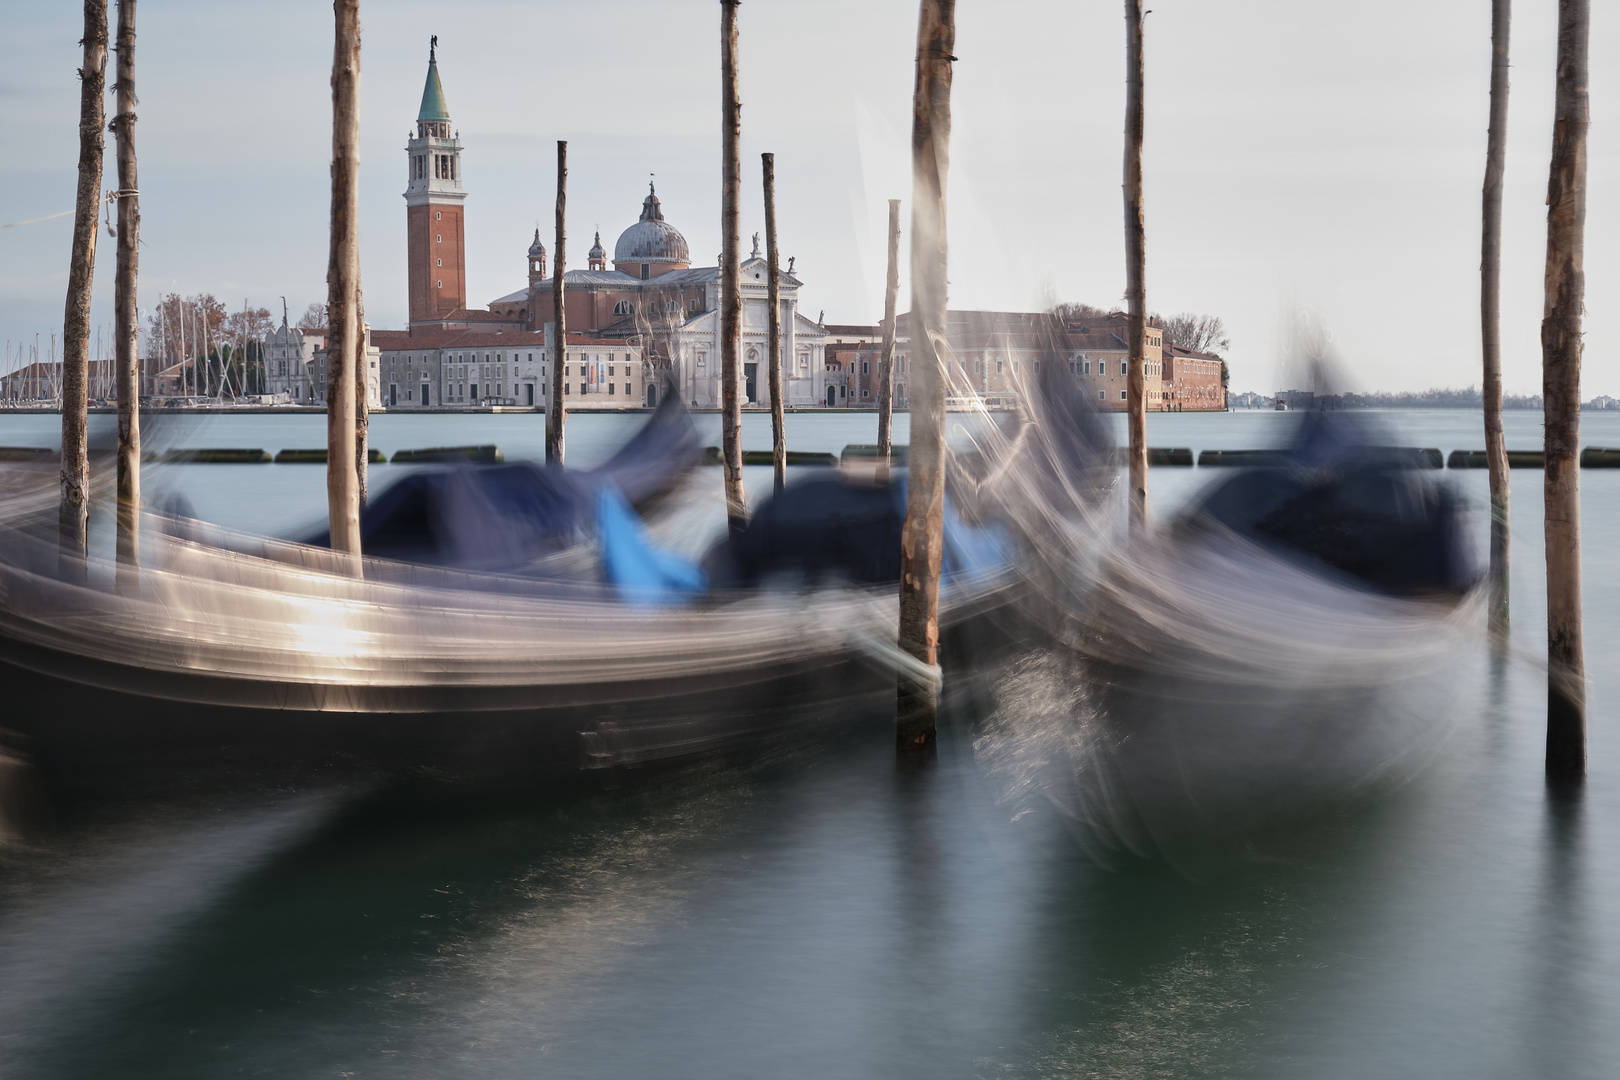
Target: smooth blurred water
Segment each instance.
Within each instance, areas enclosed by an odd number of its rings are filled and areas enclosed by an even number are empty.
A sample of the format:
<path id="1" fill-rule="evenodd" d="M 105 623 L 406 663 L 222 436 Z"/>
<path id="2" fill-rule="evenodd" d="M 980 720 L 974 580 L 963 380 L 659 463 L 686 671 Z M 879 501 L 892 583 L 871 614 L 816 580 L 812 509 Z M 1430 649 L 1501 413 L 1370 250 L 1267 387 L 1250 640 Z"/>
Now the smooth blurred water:
<path id="1" fill-rule="evenodd" d="M 1256 839 L 1248 858 L 1208 883 L 1187 882 L 1152 862 L 1104 872 L 1085 859 L 1055 813 L 1015 806 L 975 756 L 966 719 L 944 730 L 936 768 L 898 770 L 886 736 L 628 777 L 607 792 L 541 791 L 495 801 L 368 788 L 214 791 L 59 823 L 30 844 L 0 851 L 0 1076 L 987 1077 L 1609 1077 L 1620 1052 L 1620 741 L 1615 735 L 1620 596 L 1620 473 L 1582 473 L 1591 772 L 1583 799 L 1550 800 L 1542 783 L 1544 606 L 1539 471 L 1512 474 L 1514 661 L 1494 663 L 1482 646 L 1457 694 L 1463 721 L 1441 758 L 1405 787 Z M 151 471 L 217 521 L 290 534 L 321 514 L 322 470 L 295 466 L 195 466 Z M 496 441 L 513 457 L 539 451 L 538 416 L 390 417 L 372 423 L 379 448 Z M 1264 446 L 1285 431 L 1286 414 L 1152 416 L 1149 442 L 1201 449 Z M 179 445 L 320 446 L 319 417 L 187 418 L 173 436 Z M 1477 413 L 1381 413 L 1396 441 L 1444 450 L 1482 446 Z M 876 438 L 870 414 L 789 417 L 791 445 L 825 451 Z M 636 419 L 579 415 L 568 427 L 576 462 L 605 455 Z M 1160 514 L 1214 474 L 1196 469 L 1153 469 L 1149 492 Z M 49 443 L 56 418 L 0 416 L 0 444 Z M 1620 416 L 1585 415 L 1583 443 L 1620 446 Z M 1508 413 L 1510 447 L 1539 446 L 1539 415 Z M 1479 505 L 1485 494 L 1484 470 L 1447 474 Z M 768 446 L 768 420 L 747 417 L 745 446 Z"/>

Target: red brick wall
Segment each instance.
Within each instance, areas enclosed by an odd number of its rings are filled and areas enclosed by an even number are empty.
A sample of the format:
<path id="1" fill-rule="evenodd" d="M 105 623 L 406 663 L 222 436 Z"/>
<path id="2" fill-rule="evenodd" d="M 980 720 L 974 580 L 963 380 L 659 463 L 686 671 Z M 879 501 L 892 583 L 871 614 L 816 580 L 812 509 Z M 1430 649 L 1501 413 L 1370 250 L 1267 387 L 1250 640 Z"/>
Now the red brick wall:
<path id="1" fill-rule="evenodd" d="M 429 204 L 408 207 L 409 316 L 412 322 L 437 318 L 466 306 L 466 282 L 463 209 L 460 205 Z"/>

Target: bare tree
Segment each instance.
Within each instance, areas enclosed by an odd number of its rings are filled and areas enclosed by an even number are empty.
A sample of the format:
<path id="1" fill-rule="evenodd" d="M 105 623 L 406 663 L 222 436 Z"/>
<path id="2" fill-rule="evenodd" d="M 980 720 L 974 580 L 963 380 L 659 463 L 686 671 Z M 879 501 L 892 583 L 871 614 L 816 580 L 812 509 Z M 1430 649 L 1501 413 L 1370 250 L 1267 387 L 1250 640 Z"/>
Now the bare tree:
<path id="1" fill-rule="evenodd" d="M 551 366 L 551 400 L 546 419 L 546 460 L 560 466 L 564 463 L 565 446 L 564 427 L 566 418 L 565 385 L 567 354 L 567 327 L 564 288 L 565 281 L 567 142 L 559 140 L 557 146 L 557 176 L 553 276 L 554 354 Z"/>
<path id="2" fill-rule="evenodd" d="M 894 374 L 893 370 L 896 332 L 898 277 L 899 222 L 900 200 L 891 198 L 888 203 L 889 210 L 886 278 L 882 352 L 879 365 L 877 472 L 880 480 L 887 480 L 892 452 L 892 425 Z"/>
<path id="3" fill-rule="evenodd" d="M 738 51 L 737 0 L 720 0 L 721 16 L 722 109 L 722 252 L 720 311 L 721 412 L 722 416 L 722 462 L 728 526 L 735 533 L 746 526 L 746 501 L 741 472 L 742 458 L 740 442 L 741 408 L 739 381 L 741 293 L 739 252 L 740 150 L 741 107 L 738 91 Z"/>
<path id="4" fill-rule="evenodd" d="M 328 324 L 327 304 L 323 303 L 313 302 L 308 305 L 296 324 L 297 328 L 301 330 L 324 330 Z"/>
<path id="5" fill-rule="evenodd" d="M 334 0 L 335 34 L 332 78 L 333 146 L 328 299 L 330 327 L 327 350 L 328 374 L 326 395 L 328 448 L 327 479 L 331 549 L 354 556 L 357 571 L 361 549 L 357 475 L 353 455 L 356 441 L 355 382 L 365 358 L 359 315 L 358 191 L 359 139 L 358 97 L 360 73 L 359 0 Z"/>
<path id="6" fill-rule="evenodd" d="M 947 255 L 946 202 L 951 117 L 950 100 L 955 33 L 953 0 L 920 0 L 912 131 L 913 187 L 911 232 L 912 350 L 907 511 L 902 533 L 899 644 L 933 675 L 902 671 L 897 678 L 897 749 L 903 753 L 926 752 L 934 747 L 938 707 L 939 581 L 943 556 L 943 514 L 945 475 Z"/>
<path id="7" fill-rule="evenodd" d="M 1230 340 L 1222 319 L 1217 316 L 1182 313 L 1166 317 L 1155 313 L 1148 318 L 1150 323 L 1162 329 L 1165 344 L 1175 346 L 1195 352 L 1218 354 L 1230 348 Z"/>
<path id="8" fill-rule="evenodd" d="M 1508 113 L 1511 0 L 1492 0 L 1492 55 L 1487 159 L 1482 198 L 1481 312 L 1483 367 L 1483 412 L 1491 507 L 1488 627 L 1499 642 L 1504 642 L 1509 620 L 1508 578 L 1510 547 L 1509 516 L 1509 477 L 1502 416 L 1502 388 L 1499 325 L 1502 197 Z"/>
<path id="9" fill-rule="evenodd" d="M 118 419 L 116 539 L 118 585 L 135 585 L 139 560 L 138 517 L 141 496 L 139 404 L 140 384 L 138 292 L 139 199 L 134 126 L 136 121 L 135 68 L 136 0 L 118 0 L 116 114 L 112 125 L 117 149 L 118 189 L 117 263 L 115 285 L 115 354 Z"/>
<path id="10" fill-rule="evenodd" d="M 1128 456 L 1130 520 L 1133 535 L 1140 535 L 1146 529 L 1146 481 L 1147 477 L 1145 356 L 1146 352 L 1145 241 L 1142 186 L 1143 100 L 1144 69 L 1142 0 L 1124 0 L 1127 29 L 1127 93 L 1124 164 L 1124 196 L 1128 323 Z"/>
<path id="11" fill-rule="evenodd" d="M 1579 392 L 1584 294 L 1584 236 L 1587 172 L 1589 0 L 1559 0 L 1554 136 L 1547 201 L 1548 221 L 1544 311 L 1541 333 L 1543 359 L 1545 539 L 1548 607 L 1548 714 L 1546 769 L 1549 782 L 1580 783 L 1586 768 L 1585 684 L 1581 586 L 1579 483 Z"/>
<path id="12" fill-rule="evenodd" d="M 62 387 L 62 441 L 59 518 L 61 551 L 79 567 L 87 553 L 87 530 L 89 477 L 87 435 L 89 386 L 90 308 L 99 225 L 98 218 L 103 167 L 105 74 L 108 42 L 107 0 L 84 0 L 83 62 L 78 74 L 81 80 L 80 148 L 78 186 L 65 312 Z"/>
<path id="13" fill-rule="evenodd" d="M 785 418 L 783 393 L 781 342 L 780 277 L 776 227 L 774 178 L 774 155 L 766 152 L 762 157 L 768 273 L 768 355 L 769 359 L 768 388 L 771 398 L 773 445 L 774 490 L 779 494 L 785 487 L 786 467 Z"/>
<path id="14" fill-rule="evenodd" d="M 1064 302 L 1056 305 L 1053 309 L 1053 314 L 1061 320 L 1103 320 L 1112 315 L 1123 314 L 1118 308 L 1108 309 L 1081 302 Z"/>

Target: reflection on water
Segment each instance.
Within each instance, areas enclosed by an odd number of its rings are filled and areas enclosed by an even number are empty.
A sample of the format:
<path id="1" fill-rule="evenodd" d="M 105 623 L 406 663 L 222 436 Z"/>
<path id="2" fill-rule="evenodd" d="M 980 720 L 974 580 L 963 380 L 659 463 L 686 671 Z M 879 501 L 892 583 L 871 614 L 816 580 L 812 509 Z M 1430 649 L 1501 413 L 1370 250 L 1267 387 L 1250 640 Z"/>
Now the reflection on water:
<path id="1" fill-rule="evenodd" d="M 256 1075 L 718 1077 L 1610 1076 L 1620 1042 L 1611 1018 L 1620 1011 L 1620 773 L 1611 657 L 1620 640 L 1620 477 L 1586 474 L 1588 651 L 1592 661 L 1592 777 L 1582 800 L 1550 801 L 1541 783 L 1543 680 L 1531 664 L 1470 659 L 1454 702 L 1463 720 L 1427 768 L 1407 782 L 1259 832 L 1201 883 L 1131 855 L 1100 868 L 1047 792 L 1075 729 L 1010 729 L 993 719 L 995 701 L 951 718 L 932 770 L 896 770 L 888 731 L 734 760 L 622 772 L 601 782 L 485 797 L 422 785 L 384 789 L 220 775 L 142 803 L 91 799 L 24 846 L 0 850 L 0 1075 L 24 1077 Z M 1514 637 L 1520 654 L 1540 644 L 1539 473 L 1515 473 Z M 1160 495 L 1198 475 L 1153 472 Z M 1410 442 L 1447 445 L 1434 431 L 1418 430 Z M 1484 476 L 1462 477 L 1477 499 Z"/>

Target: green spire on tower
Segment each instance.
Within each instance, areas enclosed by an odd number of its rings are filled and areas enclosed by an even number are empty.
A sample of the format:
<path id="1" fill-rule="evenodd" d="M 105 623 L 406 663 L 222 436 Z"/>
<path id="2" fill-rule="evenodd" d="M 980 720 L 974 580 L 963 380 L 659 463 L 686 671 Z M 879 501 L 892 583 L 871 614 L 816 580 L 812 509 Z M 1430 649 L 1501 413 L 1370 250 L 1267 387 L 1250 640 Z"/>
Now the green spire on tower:
<path id="1" fill-rule="evenodd" d="M 430 59 L 418 121 L 448 121 L 450 120 L 436 64 L 436 47 L 437 39 L 436 35 L 431 38 L 430 47 Z"/>

